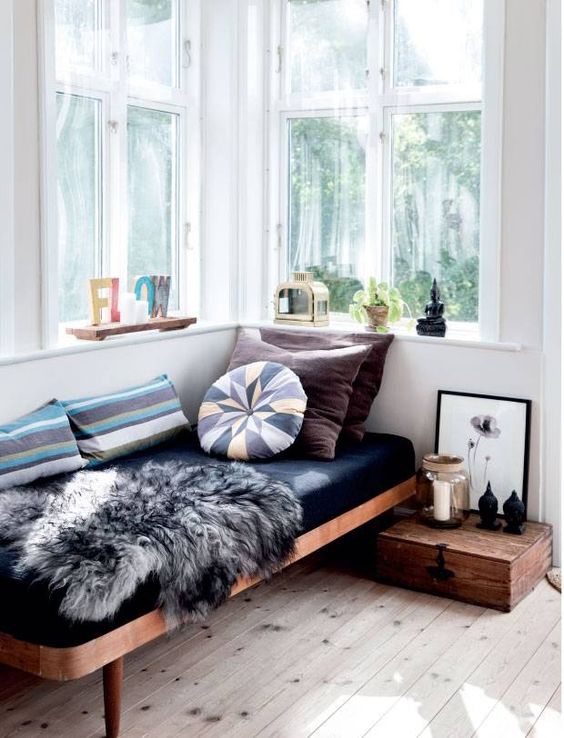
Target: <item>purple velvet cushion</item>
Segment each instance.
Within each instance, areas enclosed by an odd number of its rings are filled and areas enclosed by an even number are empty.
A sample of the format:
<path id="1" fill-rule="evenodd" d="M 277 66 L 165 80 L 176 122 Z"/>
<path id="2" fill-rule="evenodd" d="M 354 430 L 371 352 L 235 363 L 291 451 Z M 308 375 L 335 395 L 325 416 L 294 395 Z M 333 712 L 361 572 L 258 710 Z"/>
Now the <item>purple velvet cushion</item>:
<path id="1" fill-rule="evenodd" d="M 370 344 L 371 348 L 360 368 L 353 385 L 353 390 L 343 425 L 342 436 L 351 440 L 361 441 L 365 432 L 364 424 L 369 414 L 373 402 L 380 388 L 384 370 L 384 366 L 388 350 L 394 338 L 394 334 L 362 333 L 342 333 L 334 331 L 305 331 L 270 328 L 261 328 L 260 333 L 263 341 L 293 352 L 315 349 L 329 350 L 350 346 Z"/>
<path id="2" fill-rule="evenodd" d="M 359 345 L 340 348 L 292 352 L 262 341 L 258 330 L 242 328 L 227 371 L 258 361 L 276 362 L 289 368 L 299 377 L 308 400 L 302 428 L 294 444 L 296 451 L 303 456 L 330 460 L 334 458 L 336 443 L 346 416 L 352 391 L 352 386 L 361 365 L 371 350 L 370 346 Z"/>

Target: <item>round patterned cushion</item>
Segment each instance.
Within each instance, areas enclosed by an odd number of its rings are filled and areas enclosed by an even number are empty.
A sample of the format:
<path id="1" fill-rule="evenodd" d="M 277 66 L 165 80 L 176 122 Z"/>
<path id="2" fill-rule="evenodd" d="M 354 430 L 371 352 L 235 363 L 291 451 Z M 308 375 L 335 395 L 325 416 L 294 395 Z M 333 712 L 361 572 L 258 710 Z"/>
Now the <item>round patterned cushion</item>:
<path id="1" fill-rule="evenodd" d="M 231 459 L 245 460 L 271 457 L 289 447 L 298 435 L 302 425 L 307 399 L 299 379 L 294 372 L 278 363 L 259 361 L 231 370 L 215 382 L 207 392 L 200 408 L 198 420 L 198 434 L 202 448 L 209 453 L 226 456 Z"/>

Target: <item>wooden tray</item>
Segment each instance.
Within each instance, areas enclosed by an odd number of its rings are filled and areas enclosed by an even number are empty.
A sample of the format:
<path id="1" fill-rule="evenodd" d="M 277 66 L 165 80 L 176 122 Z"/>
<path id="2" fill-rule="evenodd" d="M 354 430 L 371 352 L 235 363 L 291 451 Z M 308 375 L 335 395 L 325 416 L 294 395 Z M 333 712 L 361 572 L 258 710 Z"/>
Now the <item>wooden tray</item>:
<path id="1" fill-rule="evenodd" d="M 97 341 L 101 341 L 111 336 L 154 330 L 158 330 L 162 332 L 183 329 L 197 322 L 196 317 L 169 317 L 165 318 L 151 318 L 146 322 L 137 324 L 107 323 L 99 325 L 89 325 L 78 327 L 67 327 L 66 333 L 83 340 Z"/>

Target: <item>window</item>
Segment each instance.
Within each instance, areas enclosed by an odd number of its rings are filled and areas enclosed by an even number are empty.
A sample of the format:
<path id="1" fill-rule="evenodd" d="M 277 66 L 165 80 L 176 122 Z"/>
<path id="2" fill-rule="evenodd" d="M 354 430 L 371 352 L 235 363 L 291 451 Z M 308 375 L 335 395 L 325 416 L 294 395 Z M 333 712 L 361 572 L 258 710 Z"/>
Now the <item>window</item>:
<path id="1" fill-rule="evenodd" d="M 346 313 L 353 294 L 371 274 L 398 286 L 415 315 L 421 314 L 428 299 L 433 276 L 440 284 L 449 320 L 477 324 L 480 305 L 480 276 L 488 256 L 481 247 L 483 228 L 483 130 L 485 6 L 484 0 L 281 0 L 278 58 L 273 109 L 278 117 L 280 138 L 278 174 L 281 242 L 280 278 L 295 270 L 310 270 L 330 288 L 331 312 Z"/>
<path id="2" fill-rule="evenodd" d="M 186 241 L 199 206 L 190 189 L 196 168 L 197 142 L 196 78 L 193 68 L 191 3 L 184 0 L 46 0 L 42 3 L 45 53 L 44 98 L 46 130 L 44 149 L 53 149 L 54 157 L 44 156 L 44 182 L 57 212 L 56 223 L 47 235 L 52 286 L 57 284 L 54 313 L 61 323 L 88 318 L 88 278 L 119 275 L 122 289 L 131 289 L 134 277 L 145 274 L 170 274 L 172 278 L 171 309 L 187 309 L 188 275 L 195 265 L 189 263 Z"/>

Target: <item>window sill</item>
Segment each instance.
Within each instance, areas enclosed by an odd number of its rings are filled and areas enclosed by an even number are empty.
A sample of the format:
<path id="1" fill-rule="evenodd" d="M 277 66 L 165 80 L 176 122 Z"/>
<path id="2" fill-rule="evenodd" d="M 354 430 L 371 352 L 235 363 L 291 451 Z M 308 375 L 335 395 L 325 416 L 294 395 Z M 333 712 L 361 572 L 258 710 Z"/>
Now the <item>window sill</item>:
<path id="1" fill-rule="evenodd" d="M 65 336 L 57 346 L 25 354 L 18 354 L 0 357 L 0 366 L 16 364 L 45 359 L 57 356 L 123 347 L 147 343 L 184 338 L 191 336 L 230 330 L 237 328 L 239 323 L 232 321 L 218 323 L 199 321 L 198 323 L 187 328 L 168 332 L 153 332 L 124 334 L 107 338 L 103 341 L 88 341 L 77 339 L 71 336 Z"/>
<path id="2" fill-rule="evenodd" d="M 240 327 L 258 328 L 266 326 L 274 327 L 273 321 L 265 320 L 261 321 L 227 321 L 218 323 L 202 321 L 186 329 L 162 333 L 158 332 L 127 334 L 111 337 L 99 342 L 81 340 L 66 335 L 59 345 L 51 348 L 24 354 L 0 356 L 0 366 L 16 364 L 45 359 L 57 356 L 123 347 L 166 340 L 172 340 L 209 333 L 231 330 Z M 454 346 L 511 352 L 521 351 L 523 348 L 520 344 L 512 343 L 484 341 L 473 331 L 465 331 L 450 330 L 445 338 L 419 336 L 414 332 L 401 327 L 393 332 L 397 341 L 413 343 L 429 343 L 438 346 Z M 286 326 L 286 330 L 296 330 L 356 332 L 363 333 L 364 329 L 356 323 L 335 320 L 326 328 L 309 328 L 305 326 Z"/>
<path id="3" fill-rule="evenodd" d="M 505 342 L 487 341 L 480 338 L 477 330 L 459 329 L 447 329 L 447 336 L 441 338 L 417 335 L 414 329 L 409 332 L 405 326 L 400 326 L 393 329 L 396 341 L 419 343 L 429 343 L 438 346 L 459 346 L 469 348 L 476 348 L 500 351 L 517 352 L 523 349 L 521 344 Z M 287 330 L 334 331 L 363 333 L 366 329 L 351 321 L 344 321 L 332 320 L 328 328 L 316 328 L 304 326 L 285 326 Z M 243 322 L 242 327 L 257 328 L 269 326 L 284 327 L 269 320 L 251 322 Z"/>
<path id="4" fill-rule="evenodd" d="M 518 352 L 523 350 L 523 345 L 516 343 L 486 341 L 479 338 L 479 335 L 474 335 L 461 332 L 452 331 L 442 338 L 427 336 L 420 336 L 415 333 L 401 332 L 395 332 L 396 340 L 417 343 L 429 343 L 441 346 L 459 346 L 469 348 L 475 348 L 509 352 Z"/>

